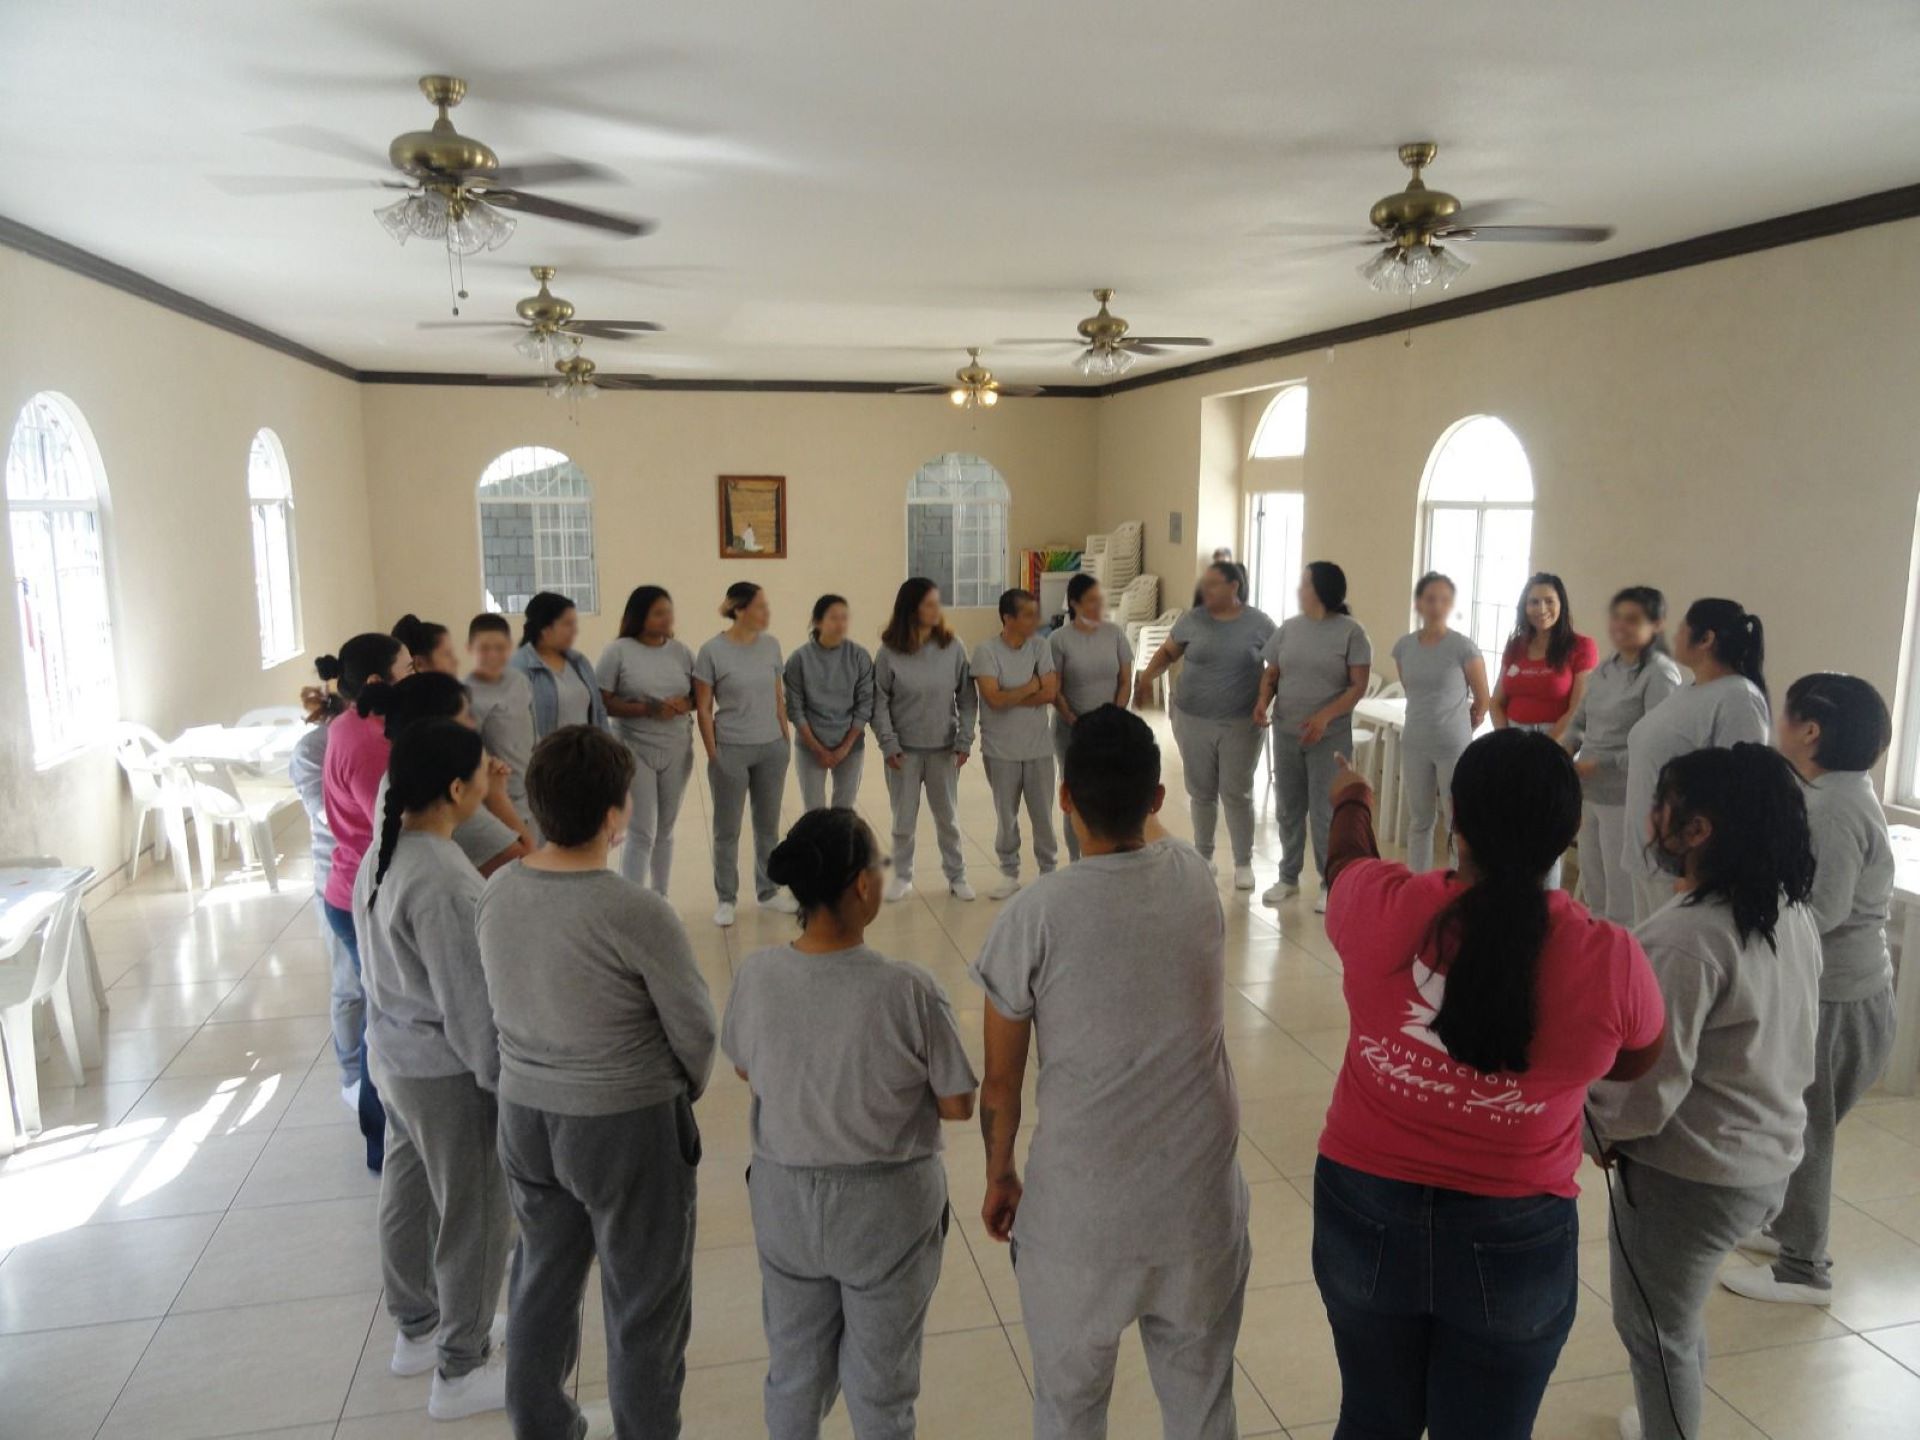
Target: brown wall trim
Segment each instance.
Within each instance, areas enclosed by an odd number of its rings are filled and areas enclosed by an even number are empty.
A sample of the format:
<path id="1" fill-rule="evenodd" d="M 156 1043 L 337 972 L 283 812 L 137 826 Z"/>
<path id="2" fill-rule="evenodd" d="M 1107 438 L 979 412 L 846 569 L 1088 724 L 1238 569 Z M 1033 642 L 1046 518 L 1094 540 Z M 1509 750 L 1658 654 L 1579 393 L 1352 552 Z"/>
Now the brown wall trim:
<path id="1" fill-rule="evenodd" d="M 849 394 L 896 394 L 905 382 L 724 379 L 696 380 L 622 375 L 614 371 L 596 372 L 596 378 L 622 380 L 624 389 L 666 392 Z M 379 385 L 473 386 L 507 388 L 522 388 L 546 384 L 546 376 L 495 376 L 449 372 L 362 371 L 355 376 L 361 383 Z M 1094 387 L 1048 387 L 1036 398 L 1095 398 L 1102 392 Z M 918 396 L 947 403 L 944 394 Z"/>

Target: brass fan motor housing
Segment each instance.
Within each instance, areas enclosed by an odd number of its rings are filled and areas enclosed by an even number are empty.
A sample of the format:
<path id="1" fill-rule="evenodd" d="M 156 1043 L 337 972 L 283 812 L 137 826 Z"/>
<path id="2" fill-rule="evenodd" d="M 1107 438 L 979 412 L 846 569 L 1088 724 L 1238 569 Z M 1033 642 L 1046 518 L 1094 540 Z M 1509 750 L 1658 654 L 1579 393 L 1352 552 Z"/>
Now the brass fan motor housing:
<path id="1" fill-rule="evenodd" d="M 422 180 L 482 176 L 499 168 L 498 156 L 486 144 L 458 133 L 446 112 L 460 102 L 466 91 L 465 81 L 456 77 L 431 75 L 420 78 L 420 89 L 439 110 L 438 117 L 429 130 L 403 133 L 389 144 L 389 159 L 396 169 Z"/>
<path id="2" fill-rule="evenodd" d="M 530 267 L 533 276 L 539 283 L 538 294 L 518 301 L 515 307 L 516 313 L 536 329 L 550 331 L 574 317 L 575 307 L 570 301 L 553 295 L 547 285 L 555 276 L 555 268 L 547 266 Z"/>
<path id="3" fill-rule="evenodd" d="M 1461 202 L 1452 194 L 1427 188 L 1420 173 L 1437 156 L 1437 145 L 1431 142 L 1419 142 L 1400 146 L 1399 159 L 1413 172 L 1406 188 L 1376 201 L 1369 213 L 1370 223 L 1378 229 L 1392 233 L 1403 248 L 1424 242 L 1461 208 Z"/>
<path id="4" fill-rule="evenodd" d="M 968 350 L 970 361 L 955 372 L 955 378 L 960 387 L 972 390 L 980 390 L 993 384 L 993 377 L 990 371 L 978 362 L 978 348 Z"/>
<path id="5" fill-rule="evenodd" d="M 1129 328 L 1129 322 L 1110 313 L 1108 305 L 1116 293 L 1111 288 L 1103 288 L 1091 292 L 1099 303 L 1099 310 L 1095 315 L 1079 322 L 1077 332 L 1095 348 L 1110 348 L 1125 336 Z"/>
<path id="6" fill-rule="evenodd" d="M 555 367 L 556 371 L 569 384 L 577 385 L 591 382 L 596 369 L 595 362 L 583 356 L 577 356 L 558 362 Z"/>

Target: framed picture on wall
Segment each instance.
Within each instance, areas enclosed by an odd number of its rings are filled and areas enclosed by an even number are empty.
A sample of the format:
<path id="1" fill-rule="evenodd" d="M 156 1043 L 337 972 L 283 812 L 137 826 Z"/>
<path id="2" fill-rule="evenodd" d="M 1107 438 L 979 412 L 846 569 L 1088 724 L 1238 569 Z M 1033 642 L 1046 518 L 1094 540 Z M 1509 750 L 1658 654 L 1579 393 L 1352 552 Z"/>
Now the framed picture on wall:
<path id="1" fill-rule="evenodd" d="M 785 476 L 719 476 L 718 485 L 719 554 L 721 559 L 781 559 L 786 557 Z"/>

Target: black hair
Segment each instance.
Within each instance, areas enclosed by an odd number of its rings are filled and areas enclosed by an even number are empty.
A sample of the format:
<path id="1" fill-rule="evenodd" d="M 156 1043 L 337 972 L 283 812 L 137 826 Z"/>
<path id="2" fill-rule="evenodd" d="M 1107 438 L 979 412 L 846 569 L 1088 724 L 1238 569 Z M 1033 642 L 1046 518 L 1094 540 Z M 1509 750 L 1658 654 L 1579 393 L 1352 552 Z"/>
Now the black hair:
<path id="1" fill-rule="evenodd" d="M 591 842 L 605 824 L 607 813 L 624 805 L 633 780 L 635 762 L 628 748 L 603 730 L 586 724 L 557 728 L 535 746 L 526 771 L 527 800 L 546 842 L 566 849 Z"/>
<path id="2" fill-rule="evenodd" d="M 570 598 L 554 592 L 542 591 L 531 597 L 525 606 L 521 644 L 537 646 L 545 631 L 577 607 Z"/>
<path id="3" fill-rule="evenodd" d="M 1218 574 L 1232 586 L 1240 603 L 1247 604 L 1249 597 L 1249 586 L 1246 568 L 1231 560 L 1211 562 L 1207 568 Z"/>
<path id="4" fill-rule="evenodd" d="M 340 679 L 342 671 L 341 661 L 334 655 L 317 656 L 314 668 L 321 683 L 317 686 L 303 686 L 300 692 L 300 701 L 307 713 L 306 719 L 309 724 L 323 723 L 344 712 L 347 707 L 346 701 L 337 689 L 328 688 Z"/>
<path id="5" fill-rule="evenodd" d="M 1694 817 L 1709 821 L 1710 837 L 1690 854 L 1693 887 L 1682 902 L 1692 906 L 1725 896 L 1743 945 L 1756 933 L 1777 950 L 1775 931 L 1782 905 L 1804 902 L 1811 893 L 1815 865 L 1802 781 L 1782 754 L 1763 744 L 1744 741 L 1729 748 L 1707 747 L 1676 758 L 1662 767 L 1655 793 L 1656 814 L 1665 807 L 1665 831 L 1653 842 L 1678 833 Z"/>
<path id="6" fill-rule="evenodd" d="M 316 662 L 316 670 L 322 677 L 336 679 L 341 695 L 348 701 L 356 701 L 372 680 L 385 680 L 402 648 L 401 643 L 390 635 L 368 631 L 353 637 L 341 647 L 338 657 L 322 655 Z"/>
<path id="7" fill-rule="evenodd" d="M 1576 838 L 1582 817 L 1582 784 L 1567 752 L 1546 734 L 1503 728 L 1471 742 L 1456 764 L 1451 785 L 1455 832 L 1467 846 L 1476 878 L 1435 920 L 1427 940 L 1435 967 L 1445 971 L 1444 995 L 1432 1027 L 1453 1058 L 1486 1074 L 1526 1072 L 1536 1028 L 1538 967 L 1551 922 L 1545 876 Z"/>
<path id="8" fill-rule="evenodd" d="M 998 600 L 998 613 L 1002 620 L 1017 618 L 1023 605 L 1029 602 L 1037 603 L 1037 597 L 1031 592 L 1022 588 L 1009 588 L 1001 593 Z"/>
<path id="9" fill-rule="evenodd" d="M 424 621 L 409 612 L 396 621 L 390 633 L 407 648 L 416 661 L 431 655 L 450 633 L 446 625 Z"/>
<path id="10" fill-rule="evenodd" d="M 809 634 L 816 639 L 827 612 L 835 605 L 848 606 L 845 596 L 829 592 L 821 595 L 817 598 L 812 609 L 809 630 Z"/>
<path id="11" fill-rule="evenodd" d="M 889 620 L 880 637 L 883 645 L 898 654 L 909 655 L 916 651 L 919 643 L 916 634 L 918 612 L 928 595 L 939 589 L 934 581 L 924 576 L 915 576 L 903 581 L 897 590 Z M 944 650 L 954 639 L 953 632 L 943 623 L 933 630 L 928 638 Z"/>
<path id="12" fill-rule="evenodd" d="M 870 827 L 853 809 L 819 808 L 805 813 L 770 854 L 766 870 L 771 881 L 789 888 L 800 907 L 801 923 L 817 911 L 834 908 L 863 872 L 873 868 L 879 857 L 879 846 Z"/>
<path id="13" fill-rule="evenodd" d="M 1420 577 L 1415 586 L 1414 597 L 1417 602 L 1429 587 L 1436 584 L 1444 584 L 1457 595 L 1457 586 L 1450 576 L 1438 571 L 1430 571 Z"/>
<path id="14" fill-rule="evenodd" d="M 663 587 L 649 584 L 637 587 L 629 595 L 619 624 L 618 638 L 639 640 L 643 636 L 646 622 L 656 604 L 663 600 L 672 601 L 669 592 Z"/>
<path id="15" fill-rule="evenodd" d="M 1319 601 L 1330 614 L 1351 615 L 1351 610 L 1347 603 L 1348 582 L 1344 570 L 1335 562 L 1321 560 L 1309 562 L 1305 567 L 1307 579 Z"/>
<path id="16" fill-rule="evenodd" d="M 1069 619 L 1077 617 L 1077 607 L 1088 591 L 1097 587 L 1099 583 L 1095 576 L 1084 571 L 1074 575 L 1068 583 L 1066 591 L 1066 611 Z"/>
<path id="17" fill-rule="evenodd" d="M 1161 778 L 1161 755 L 1150 726 L 1136 714 L 1109 703 L 1081 715 L 1072 727 L 1063 767 L 1063 781 L 1074 806 L 1092 832 L 1111 840 L 1126 840 L 1138 837 L 1152 811 L 1154 795 Z"/>
<path id="18" fill-rule="evenodd" d="M 1558 618 L 1548 634 L 1546 658 L 1550 667 L 1558 669 L 1568 662 L 1578 637 L 1573 625 L 1567 591 L 1563 581 L 1558 575 L 1545 571 L 1532 574 L 1524 585 L 1516 609 L 1515 626 L 1508 646 L 1530 642 L 1533 627 L 1527 616 L 1527 598 L 1532 589 L 1543 586 L 1551 588 L 1557 596 L 1559 608 Z"/>
<path id="19" fill-rule="evenodd" d="M 410 727 L 392 746 L 388 767 L 388 783 L 369 904 L 377 903 L 378 887 L 387 874 L 406 812 L 418 812 L 448 797 L 453 781 L 470 779 L 486 759 L 480 735 L 471 728 L 448 719 L 436 719 Z M 411 679 L 431 678 L 422 674 Z"/>
<path id="20" fill-rule="evenodd" d="M 1616 592 L 1609 603 L 1609 611 L 1623 604 L 1636 605 L 1657 628 L 1663 626 L 1667 615 L 1667 604 L 1663 592 L 1654 586 L 1635 585 L 1623 588 Z M 1671 654 L 1664 629 L 1656 628 L 1654 638 L 1642 653 L 1635 667 L 1636 673 L 1647 664 L 1650 653 Z"/>
<path id="21" fill-rule="evenodd" d="M 763 587 L 751 581 L 738 581 L 728 586 L 719 612 L 725 619 L 734 619 L 762 593 Z"/>
<path id="22" fill-rule="evenodd" d="M 1850 772 L 1868 771 L 1888 749 L 1892 734 L 1891 719 L 1885 700 L 1869 682 L 1857 676 L 1831 672 L 1819 672 L 1801 677 L 1788 688 L 1785 707 L 1792 721 L 1819 724 L 1820 732 L 1813 759 L 1823 770 Z"/>
<path id="23" fill-rule="evenodd" d="M 457 718 L 468 705 L 468 690 L 459 679 L 443 672 L 427 671 L 408 675 L 395 684 L 371 687 L 361 695 L 356 705 L 362 716 L 377 714 L 385 718 L 384 733 L 391 743 L 421 721 Z"/>
<path id="24" fill-rule="evenodd" d="M 469 644 L 482 633 L 497 633 L 511 637 L 511 626 L 504 616 L 491 612 L 482 612 L 471 620 L 468 629 L 468 640 Z"/>
<path id="25" fill-rule="evenodd" d="M 1711 633 L 1714 637 L 1711 649 L 1714 658 L 1744 677 L 1764 695 L 1769 694 L 1763 671 L 1765 647 L 1763 626 L 1760 618 L 1730 599 L 1708 597 L 1696 600 L 1686 612 L 1685 623 L 1697 643 L 1702 635 Z"/>

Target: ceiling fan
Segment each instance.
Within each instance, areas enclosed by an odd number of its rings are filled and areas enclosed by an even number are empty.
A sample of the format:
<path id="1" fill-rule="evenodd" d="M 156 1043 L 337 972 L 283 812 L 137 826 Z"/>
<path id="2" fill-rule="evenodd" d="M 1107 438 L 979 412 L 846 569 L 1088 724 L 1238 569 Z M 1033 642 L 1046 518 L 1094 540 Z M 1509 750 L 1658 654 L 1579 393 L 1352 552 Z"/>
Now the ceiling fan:
<path id="1" fill-rule="evenodd" d="M 557 275 L 553 266 L 532 266 L 529 271 L 539 284 L 538 292 L 517 302 L 515 308 L 521 322 L 472 321 L 421 322 L 420 329 L 460 329 L 475 328 L 519 332 L 513 348 L 524 357 L 548 366 L 577 357 L 583 338 L 627 341 L 644 332 L 659 332 L 663 327 L 653 322 L 578 319 L 573 303 L 550 292 L 549 283 Z"/>
<path id="2" fill-rule="evenodd" d="M 1351 243 L 1375 248 L 1376 252 L 1358 269 L 1374 290 L 1409 295 L 1431 285 L 1446 289 L 1469 267 L 1469 261 L 1439 241 L 1598 244 L 1614 235 L 1614 227 L 1589 225 L 1499 225 L 1486 223 L 1514 209 L 1514 201 L 1494 201 L 1466 207 L 1452 194 L 1427 188 L 1421 172 L 1435 160 L 1438 147 L 1433 141 L 1400 145 L 1397 157 L 1412 173 L 1404 188 L 1377 201 L 1368 214 L 1373 233 Z"/>
<path id="3" fill-rule="evenodd" d="M 1100 378 L 1115 378 L 1126 373 L 1140 356 L 1157 356 L 1174 347 L 1203 347 L 1212 345 L 1212 340 L 1195 337 L 1136 337 L 1129 334 L 1129 322 L 1111 313 L 1108 307 L 1116 292 L 1102 287 L 1091 292 L 1100 305 L 1096 313 L 1078 323 L 1078 338 L 1066 340 L 1028 339 L 1004 341 L 1000 343 L 1019 345 L 1073 345 L 1081 350 L 1072 363 L 1082 375 Z"/>
<path id="4" fill-rule="evenodd" d="M 953 380 L 940 384 L 901 387 L 896 394 L 947 394 L 953 405 L 965 409 L 994 406 L 1003 395 L 1017 397 L 1039 395 L 1045 387 L 1022 385 L 1003 385 L 979 361 L 979 347 L 968 347 L 969 361 L 956 371 Z"/>
<path id="5" fill-rule="evenodd" d="M 552 367 L 553 374 L 546 377 L 527 375 L 495 375 L 484 377 L 489 384 L 522 387 L 540 385 L 552 399 L 567 401 L 570 414 L 577 414 L 577 403 L 594 399 L 605 390 L 644 390 L 656 377 L 643 374 L 617 375 L 600 375 L 593 360 L 580 354 L 558 360 Z"/>

